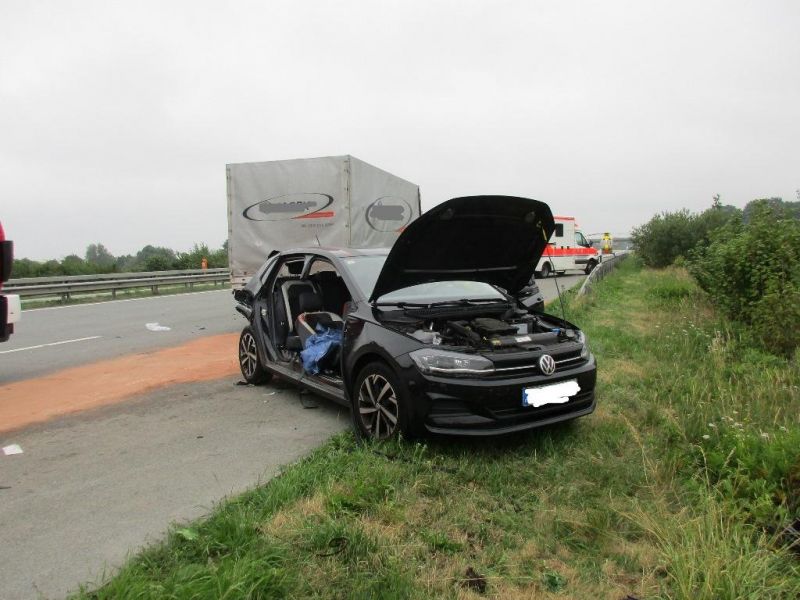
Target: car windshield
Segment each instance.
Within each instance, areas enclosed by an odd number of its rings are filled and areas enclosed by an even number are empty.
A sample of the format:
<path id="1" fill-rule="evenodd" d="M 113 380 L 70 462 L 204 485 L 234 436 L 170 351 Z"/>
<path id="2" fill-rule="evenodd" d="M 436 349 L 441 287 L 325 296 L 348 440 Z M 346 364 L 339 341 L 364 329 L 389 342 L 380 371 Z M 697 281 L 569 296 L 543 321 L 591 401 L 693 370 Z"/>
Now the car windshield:
<path id="1" fill-rule="evenodd" d="M 373 290 L 378 277 L 388 255 L 371 255 L 369 256 L 348 257 L 343 260 L 364 296 L 368 298 L 371 294 Z"/>
<path id="2" fill-rule="evenodd" d="M 495 288 L 488 283 L 472 281 L 462 281 L 441 281 L 419 284 L 391 292 L 382 296 L 378 300 L 382 303 L 393 303 L 397 302 L 412 303 L 424 303 L 443 302 L 463 300 L 505 300 L 504 296 Z M 350 257 L 343 260 L 365 297 L 370 297 L 387 255 L 373 256 Z"/>

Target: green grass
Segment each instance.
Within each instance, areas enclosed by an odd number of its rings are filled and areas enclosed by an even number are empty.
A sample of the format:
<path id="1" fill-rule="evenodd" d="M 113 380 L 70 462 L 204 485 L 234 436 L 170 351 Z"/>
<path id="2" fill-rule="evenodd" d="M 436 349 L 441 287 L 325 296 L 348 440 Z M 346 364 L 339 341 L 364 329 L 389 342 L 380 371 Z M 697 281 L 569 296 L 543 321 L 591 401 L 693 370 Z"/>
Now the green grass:
<path id="1" fill-rule="evenodd" d="M 87 294 L 73 295 L 65 301 L 60 298 L 23 298 L 22 303 L 22 310 L 46 307 L 93 303 L 107 301 L 140 298 L 155 296 L 149 288 L 122 290 L 117 292 L 114 298 L 110 292 L 102 292 Z M 158 295 L 173 295 L 206 291 L 212 291 L 216 289 L 230 289 L 230 284 L 224 281 L 220 284 L 208 283 L 195 283 L 192 289 L 183 284 L 166 286 L 159 286 Z"/>
<path id="2" fill-rule="evenodd" d="M 800 510 L 800 364 L 760 353 L 718 320 L 683 270 L 649 271 L 628 259 L 587 298 L 571 298 L 567 316 L 584 327 L 599 361 L 598 411 L 573 423 L 496 440 L 431 440 L 375 446 L 357 444 L 349 433 L 340 434 L 267 484 L 221 504 L 209 518 L 175 527 L 164 542 L 134 557 L 99 589 L 79 592 L 77 598 L 617 598 L 760 599 L 800 597 L 800 561 L 779 546 L 779 532 Z M 466 578 L 470 567 L 487 582 L 484 594 Z"/>

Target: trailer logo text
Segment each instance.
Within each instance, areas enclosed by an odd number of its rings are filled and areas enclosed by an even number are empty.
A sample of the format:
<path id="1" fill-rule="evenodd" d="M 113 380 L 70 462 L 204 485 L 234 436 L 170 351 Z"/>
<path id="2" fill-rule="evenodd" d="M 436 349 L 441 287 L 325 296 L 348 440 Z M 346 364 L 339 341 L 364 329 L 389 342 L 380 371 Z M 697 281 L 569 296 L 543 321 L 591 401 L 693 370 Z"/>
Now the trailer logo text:
<path id="1" fill-rule="evenodd" d="M 318 218 L 329 218 L 335 215 L 334 210 L 325 210 L 333 204 L 334 199 L 331 195 L 319 193 L 299 193 L 279 196 L 260 201 L 246 208 L 242 214 L 247 219 L 255 221 L 273 221 Z"/>
<path id="2" fill-rule="evenodd" d="M 387 196 L 379 198 L 369 205 L 366 211 L 365 217 L 367 222 L 370 227 L 377 231 L 384 232 L 391 232 L 402 231 L 411 220 L 413 215 L 411 206 L 404 200 L 400 198 Z"/>

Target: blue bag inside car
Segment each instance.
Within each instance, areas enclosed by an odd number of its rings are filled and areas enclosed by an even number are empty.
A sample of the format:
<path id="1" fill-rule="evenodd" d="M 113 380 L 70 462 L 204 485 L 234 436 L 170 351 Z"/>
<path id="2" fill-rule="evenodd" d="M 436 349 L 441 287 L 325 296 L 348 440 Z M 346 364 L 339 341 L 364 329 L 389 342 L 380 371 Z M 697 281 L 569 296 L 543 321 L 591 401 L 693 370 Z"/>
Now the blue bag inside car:
<path id="1" fill-rule="evenodd" d="M 341 347 L 342 339 L 342 330 L 317 325 L 316 330 L 318 332 L 311 336 L 306 340 L 304 349 L 300 354 L 304 370 L 310 374 L 318 374 L 320 371 L 320 364 L 327 357 Z"/>

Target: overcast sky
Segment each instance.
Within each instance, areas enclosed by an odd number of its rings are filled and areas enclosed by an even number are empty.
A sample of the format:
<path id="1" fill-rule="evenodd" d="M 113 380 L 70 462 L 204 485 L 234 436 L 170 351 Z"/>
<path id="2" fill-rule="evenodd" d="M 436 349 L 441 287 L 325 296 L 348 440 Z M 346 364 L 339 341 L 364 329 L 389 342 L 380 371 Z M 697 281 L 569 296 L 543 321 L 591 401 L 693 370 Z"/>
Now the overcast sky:
<path id="1" fill-rule="evenodd" d="M 423 210 L 454 196 L 487 193 L 523 195 L 548 202 L 556 213 L 575 215 L 587 232 L 626 232 L 660 210 L 707 208 L 715 193 L 737 207 L 756 197 L 779 196 L 793 201 L 800 186 L 800 1 L 743 2 L 534 2 L 468 1 L 336 2 L 48 2 L 1 0 L 0 11 L 0 220 L 16 245 L 16 255 L 39 259 L 84 253 L 87 243 L 102 242 L 116 255 L 134 252 L 147 243 L 186 250 L 196 241 L 218 246 L 227 238 L 225 163 L 350 154 L 421 185 Z"/>

